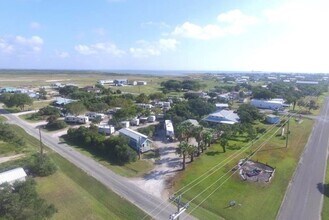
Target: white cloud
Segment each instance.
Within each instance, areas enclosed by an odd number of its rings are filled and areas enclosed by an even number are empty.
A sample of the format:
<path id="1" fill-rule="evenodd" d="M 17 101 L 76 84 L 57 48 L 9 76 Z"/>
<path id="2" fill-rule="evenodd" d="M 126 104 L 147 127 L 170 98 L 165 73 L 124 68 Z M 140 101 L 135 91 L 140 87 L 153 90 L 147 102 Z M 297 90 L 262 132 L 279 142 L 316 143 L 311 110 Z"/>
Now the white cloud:
<path id="1" fill-rule="evenodd" d="M 197 25 L 190 22 L 186 22 L 179 26 L 177 26 L 171 34 L 174 36 L 178 36 L 188 38 L 198 39 L 205 40 L 213 39 L 225 36 L 227 35 L 238 34 L 245 32 L 247 27 L 253 25 L 257 24 L 258 20 L 256 17 L 250 16 L 243 14 L 240 10 L 236 9 L 218 15 L 217 20 L 220 24 L 208 24 L 204 26 Z"/>
<path id="2" fill-rule="evenodd" d="M 243 67 L 260 70 L 283 71 L 299 71 L 314 72 L 329 71 L 329 63 L 327 60 L 327 56 L 329 49 L 329 30 L 326 28 L 329 17 L 327 10 L 329 6 L 329 2 L 316 0 L 311 2 L 306 0 L 290 0 L 276 8 L 265 10 L 264 14 L 268 22 L 267 24 L 268 28 L 278 27 L 282 30 L 274 37 L 274 36 L 264 44 L 250 51 L 250 55 L 244 60 Z"/>
<path id="3" fill-rule="evenodd" d="M 161 39 L 157 41 L 153 42 L 150 42 L 142 40 L 137 42 L 139 46 L 130 48 L 129 50 L 132 55 L 132 56 L 140 58 L 144 57 L 157 56 L 161 55 L 162 52 L 171 51 L 175 51 L 179 42 L 175 39 L 169 39 Z"/>
<path id="4" fill-rule="evenodd" d="M 19 36 L 12 37 L 0 38 L 0 52 L 20 55 L 24 55 L 28 53 L 37 53 L 41 51 L 43 46 L 44 42 L 42 38 L 38 36 L 33 36 L 29 38 L 21 36 L 17 35 Z"/>
<path id="5" fill-rule="evenodd" d="M 164 22 L 157 22 L 149 21 L 147 22 L 141 23 L 141 27 L 143 28 L 150 27 L 156 27 L 162 29 L 170 28 L 171 26 Z"/>
<path id="6" fill-rule="evenodd" d="M 29 25 L 31 29 L 32 29 L 36 30 L 41 28 L 41 24 L 37 22 L 31 22 Z"/>
<path id="7" fill-rule="evenodd" d="M 81 44 L 74 46 L 75 50 L 81 54 L 85 55 L 100 54 L 108 54 L 119 57 L 125 54 L 125 51 L 118 48 L 115 44 L 107 42 L 102 42 L 104 43 L 98 43 L 89 45 L 85 45 Z"/>

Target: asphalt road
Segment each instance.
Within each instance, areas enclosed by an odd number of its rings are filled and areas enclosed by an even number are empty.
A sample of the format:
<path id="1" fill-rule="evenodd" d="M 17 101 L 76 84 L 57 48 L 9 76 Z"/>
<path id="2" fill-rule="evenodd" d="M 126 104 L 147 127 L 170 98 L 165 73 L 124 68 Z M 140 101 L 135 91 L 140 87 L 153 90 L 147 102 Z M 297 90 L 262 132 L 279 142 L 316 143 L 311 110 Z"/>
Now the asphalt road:
<path id="1" fill-rule="evenodd" d="M 169 219 L 169 215 L 173 213 L 177 210 L 174 206 L 165 201 L 151 195 L 131 183 L 127 179 L 116 174 L 94 160 L 80 153 L 73 148 L 63 143 L 59 143 L 58 139 L 52 137 L 46 133 L 42 133 L 42 139 L 43 143 L 91 176 L 92 176 L 110 189 L 117 193 L 120 196 L 126 199 L 147 213 L 155 219 Z M 2 109 L 0 109 L 0 114 L 4 114 L 8 118 L 8 122 L 20 126 L 29 134 L 39 139 L 39 134 L 38 129 L 27 123 L 15 115 L 9 114 Z M 159 212 L 165 205 L 169 206 L 163 211 Z M 194 219 L 191 215 L 186 219 Z M 181 216 L 185 218 L 186 214 Z"/>
<path id="2" fill-rule="evenodd" d="M 297 167 L 294 176 L 289 185 L 277 217 L 278 220 L 314 220 L 321 219 L 321 214 L 323 199 L 323 186 L 325 175 L 326 163 L 328 156 L 329 128 L 329 99 L 326 98 L 324 105 L 314 127 L 311 135 Z"/>

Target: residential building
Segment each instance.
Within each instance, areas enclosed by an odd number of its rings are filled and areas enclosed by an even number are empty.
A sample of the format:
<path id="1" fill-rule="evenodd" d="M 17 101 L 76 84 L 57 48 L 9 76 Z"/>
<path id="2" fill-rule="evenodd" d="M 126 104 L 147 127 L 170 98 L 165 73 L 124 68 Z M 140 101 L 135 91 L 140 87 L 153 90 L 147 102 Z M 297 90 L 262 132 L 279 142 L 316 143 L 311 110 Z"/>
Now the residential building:
<path id="1" fill-rule="evenodd" d="M 262 109 L 279 110 L 284 109 L 282 108 L 286 107 L 290 105 L 284 104 L 284 99 L 274 99 L 268 100 L 256 99 L 252 99 L 250 103 L 252 105 L 258 108 Z"/>
<path id="2" fill-rule="evenodd" d="M 147 85 L 147 82 L 145 81 L 137 81 L 137 85 Z"/>
<path id="3" fill-rule="evenodd" d="M 102 124 L 98 126 L 98 132 L 106 135 L 110 135 L 114 133 L 115 131 L 115 130 L 114 126 L 105 124 Z"/>
<path id="4" fill-rule="evenodd" d="M 65 105 L 76 101 L 76 100 L 69 99 L 67 98 L 57 97 L 55 101 L 52 103 L 56 106 L 61 106 L 61 107 Z"/>
<path id="5" fill-rule="evenodd" d="M 12 184 L 16 181 L 25 181 L 27 175 L 23 168 L 19 167 L 20 168 L 17 168 L 0 173 L 0 185 L 4 184 L 5 183 Z"/>
<path id="6" fill-rule="evenodd" d="M 128 138 L 129 142 L 128 141 L 129 146 L 136 150 L 138 152 L 143 153 L 148 151 L 151 150 L 152 146 L 152 141 L 148 139 L 148 137 L 147 136 L 135 131 L 128 128 L 123 128 L 119 130 L 119 133 L 120 135 Z"/>
<path id="7" fill-rule="evenodd" d="M 227 124 L 234 124 L 239 122 L 240 120 L 239 116 L 234 111 L 230 110 L 222 110 L 218 111 L 208 115 L 208 116 L 203 119 L 204 121 L 216 123 Z"/>
<path id="8" fill-rule="evenodd" d="M 85 124 L 89 122 L 89 118 L 86 116 L 79 116 L 67 115 L 65 118 L 65 122 L 72 123 Z"/>
<path id="9" fill-rule="evenodd" d="M 219 110 L 228 109 L 229 107 L 228 103 L 216 103 L 215 105 L 217 110 Z"/>
<path id="10" fill-rule="evenodd" d="M 127 85 L 128 84 L 128 80 L 126 79 L 116 79 L 112 82 L 116 85 Z"/>

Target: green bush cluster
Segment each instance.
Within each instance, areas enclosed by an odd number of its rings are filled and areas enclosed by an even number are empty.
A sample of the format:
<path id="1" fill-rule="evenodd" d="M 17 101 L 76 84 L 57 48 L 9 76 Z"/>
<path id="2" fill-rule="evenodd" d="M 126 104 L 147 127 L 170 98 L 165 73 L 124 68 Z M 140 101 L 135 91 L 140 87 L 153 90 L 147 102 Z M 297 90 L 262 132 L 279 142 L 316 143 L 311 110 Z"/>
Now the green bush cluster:
<path id="1" fill-rule="evenodd" d="M 82 126 L 75 129 L 71 127 L 68 131 L 66 138 L 70 141 L 81 147 L 85 148 L 107 159 L 111 162 L 116 164 L 123 165 L 126 163 L 132 162 L 136 160 L 137 154 L 133 149 L 128 146 L 128 140 L 123 137 L 119 136 L 112 136 L 109 138 L 105 138 L 105 136 L 97 132 L 97 127 L 92 126 L 88 128 Z"/>

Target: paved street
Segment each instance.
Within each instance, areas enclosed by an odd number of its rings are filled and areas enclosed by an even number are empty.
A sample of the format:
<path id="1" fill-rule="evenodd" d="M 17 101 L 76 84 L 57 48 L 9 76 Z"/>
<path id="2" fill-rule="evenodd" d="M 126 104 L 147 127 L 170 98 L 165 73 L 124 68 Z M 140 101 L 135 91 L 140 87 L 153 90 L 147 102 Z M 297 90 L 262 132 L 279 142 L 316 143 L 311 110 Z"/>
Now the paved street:
<path id="1" fill-rule="evenodd" d="M 323 108 L 317 120 L 305 150 L 299 163 L 298 167 L 286 193 L 285 198 L 282 204 L 277 217 L 278 220 L 314 220 L 321 219 L 321 214 L 323 199 L 323 186 L 322 184 L 324 180 L 326 165 L 326 161 L 328 157 L 329 126 L 329 99 L 326 98 Z"/>
<path id="2" fill-rule="evenodd" d="M 169 219 L 169 215 L 175 212 L 176 208 L 172 205 L 169 205 L 165 210 L 158 214 L 159 211 L 158 205 L 164 201 L 149 194 L 130 182 L 129 180 L 116 174 L 92 159 L 78 152 L 73 148 L 63 143 L 59 143 L 58 139 L 53 137 L 49 134 L 43 133 L 42 137 L 43 139 L 43 143 L 71 162 L 115 192 L 128 200 L 156 219 Z M 9 120 L 7 122 L 15 124 L 25 129 L 26 132 L 39 139 L 39 134 L 37 129 L 16 116 L 11 114 L 7 114 L 3 109 L 0 109 L 0 114 L 4 114 Z M 169 203 L 165 202 L 159 207 L 161 209 Z M 187 219 L 193 219 L 190 215 Z M 158 210 L 154 211 L 156 207 Z"/>

